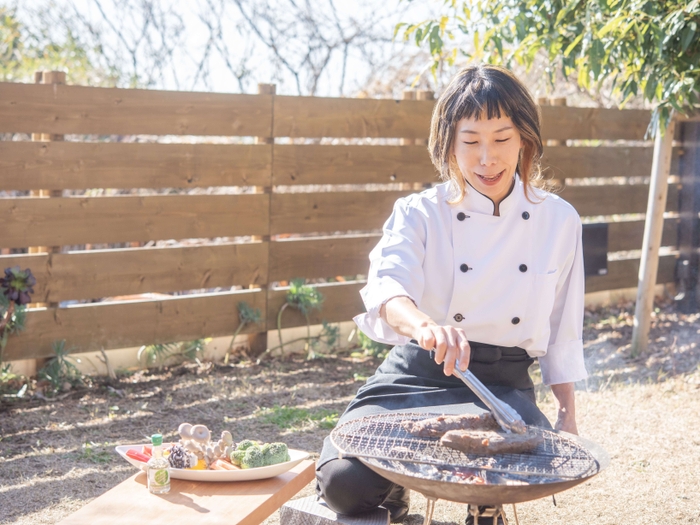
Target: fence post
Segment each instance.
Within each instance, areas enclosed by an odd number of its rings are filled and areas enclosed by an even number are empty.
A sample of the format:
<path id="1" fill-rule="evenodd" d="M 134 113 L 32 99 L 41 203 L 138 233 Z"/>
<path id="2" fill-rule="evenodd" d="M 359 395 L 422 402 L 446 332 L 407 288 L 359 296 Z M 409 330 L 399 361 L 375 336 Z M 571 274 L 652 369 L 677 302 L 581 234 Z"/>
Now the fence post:
<path id="1" fill-rule="evenodd" d="M 274 131 L 272 127 L 274 124 L 274 96 L 276 93 L 276 85 L 260 83 L 258 86 L 258 95 L 272 95 L 271 111 L 272 115 L 271 122 L 271 136 L 267 137 L 255 137 L 255 144 L 266 144 L 270 145 L 271 153 L 271 167 L 270 172 L 269 185 L 265 186 L 256 186 L 253 192 L 266 194 L 271 202 L 272 186 L 272 176 L 274 164 Z M 267 271 L 264 275 L 261 275 L 262 281 L 260 284 L 249 284 L 250 289 L 259 287 L 264 295 L 263 306 L 263 318 L 267 324 L 267 311 L 269 288 L 269 254 L 270 234 L 262 236 L 252 236 L 253 241 L 265 243 L 267 250 L 268 263 L 266 267 Z M 263 332 L 249 334 L 248 339 L 249 347 L 251 356 L 256 356 L 267 350 L 268 344 L 267 329 Z M 268 226 L 271 220 L 270 215 L 272 211 L 270 202 L 268 209 Z"/>
<path id="2" fill-rule="evenodd" d="M 402 93 L 401 100 L 416 100 L 417 96 L 416 90 L 410 89 L 405 89 Z M 414 145 L 417 139 L 409 138 L 401 138 L 399 142 L 400 146 Z M 417 185 L 413 183 L 401 182 L 401 186 L 400 186 L 402 190 L 413 190 L 417 189 Z"/>
<path id="3" fill-rule="evenodd" d="M 550 97 L 548 100 L 548 105 L 553 106 L 558 106 L 563 107 L 567 106 L 567 101 L 566 97 Z M 566 146 L 566 141 L 557 139 L 548 139 L 546 142 L 546 146 Z M 558 179 L 553 180 L 549 182 L 554 190 L 561 190 L 564 186 L 564 180 Z"/>
<path id="4" fill-rule="evenodd" d="M 700 258 L 698 252 L 700 236 L 700 155 L 700 123 L 692 121 L 680 122 L 680 140 L 682 145 L 679 151 L 679 169 L 681 189 L 680 193 L 678 235 L 679 256 L 676 269 L 677 294 L 675 298 L 677 307 L 683 312 L 688 313 L 697 311 L 700 304 Z"/>
<path id="5" fill-rule="evenodd" d="M 35 83 L 42 84 L 65 84 L 66 73 L 61 71 L 39 71 L 35 73 Z M 64 136 L 59 134 L 32 133 L 32 141 L 39 142 L 64 141 Z M 30 191 L 30 196 L 35 197 L 62 197 L 62 190 L 56 190 L 40 189 Z M 28 253 L 47 253 L 51 254 L 60 252 L 61 246 L 43 247 L 28 247 Z M 47 306 L 52 307 L 56 307 L 58 303 L 33 303 L 31 307 L 42 307 Z"/>
<path id="6" fill-rule="evenodd" d="M 416 100 L 425 101 L 430 101 L 434 100 L 435 96 L 434 92 L 431 90 L 419 90 L 415 92 Z M 429 188 L 433 185 L 429 182 L 423 182 L 421 183 L 414 183 L 414 189 L 418 191 L 423 191 L 421 190 Z M 429 139 L 417 138 L 419 139 L 415 139 L 415 145 L 428 147 Z"/>
<path id="7" fill-rule="evenodd" d="M 66 73 L 62 71 L 37 71 L 35 74 L 35 83 L 42 84 L 65 84 L 66 77 Z M 48 266 L 52 267 L 52 254 L 61 252 L 61 246 L 39 247 L 28 247 L 28 253 L 48 253 Z M 46 142 L 63 141 L 65 136 L 61 134 L 32 133 L 32 141 L 39 142 Z M 50 198 L 62 197 L 62 190 L 50 189 L 30 190 L 30 196 Z M 58 308 L 58 302 L 51 302 L 47 303 L 39 302 L 27 305 L 32 308 Z M 40 369 L 46 362 L 48 358 L 34 359 L 34 372 Z"/>

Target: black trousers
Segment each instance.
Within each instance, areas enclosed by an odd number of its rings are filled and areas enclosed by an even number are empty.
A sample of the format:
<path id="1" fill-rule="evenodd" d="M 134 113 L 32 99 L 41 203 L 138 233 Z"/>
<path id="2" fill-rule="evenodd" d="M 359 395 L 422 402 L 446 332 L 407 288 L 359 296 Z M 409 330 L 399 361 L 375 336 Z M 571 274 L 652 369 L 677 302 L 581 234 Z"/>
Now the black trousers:
<path id="1" fill-rule="evenodd" d="M 487 409 L 471 390 L 458 378 L 445 376 L 442 366 L 434 363 L 433 354 L 412 343 L 394 347 L 387 358 L 357 394 L 340 419 L 340 423 L 368 415 L 392 411 L 407 410 L 418 412 L 449 414 L 480 413 Z M 377 474 L 354 458 L 340 458 L 330 439 L 326 438 L 316 469 L 317 493 L 336 513 L 353 515 L 371 510 L 383 504 L 396 485 Z M 551 428 L 551 424 L 536 406 L 534 386 L 527 370 L 534 360 L 522 349 L 502 347 L 471 342 L 472 354 L 469 369 L 499 398 L 511 405 L 529 425 Z"/>

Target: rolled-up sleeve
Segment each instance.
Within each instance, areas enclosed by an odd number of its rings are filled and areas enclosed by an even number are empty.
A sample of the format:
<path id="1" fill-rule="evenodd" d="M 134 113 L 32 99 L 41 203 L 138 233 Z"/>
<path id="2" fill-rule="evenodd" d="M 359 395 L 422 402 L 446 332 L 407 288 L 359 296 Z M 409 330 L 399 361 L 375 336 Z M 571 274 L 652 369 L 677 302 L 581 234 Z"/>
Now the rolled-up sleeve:
<path id="1" fill-rule="evenodd" d="M 550 337 L 546 355 L 539 357 L 543 383 L 547 385 L 575 382 L 584 379 L 588 376 L 584 361 L 582 333 L 583 327 L 585 280 L 582 245 L 582 228 L 580 220 L 577 215 L 575 231 L 576 239 L 575 248 L 571 251 L 561 274 L 556 290 L 554 306 L 550 318 Z"/>
<path id="2" fill-rule="evenodd" d="M 384 225 L 382 238 L 370 254 L 370 265 L 367 284 L 360 292 L 367 312 L 354 317 L 355 323 L 367 336 L 376 341 L 393 345 L 409 343 L 409 338 L 396 333 L 379 315 L 381 306 L 393 297 L 406 296 L 419 306 L 419 301 L 423 293 L 424 283 L 423 261 L 425 254 L 425 240 L 426 228 L 423 216 L 411 207 L 407 198 L 397 200 L 391 215 Z"/>

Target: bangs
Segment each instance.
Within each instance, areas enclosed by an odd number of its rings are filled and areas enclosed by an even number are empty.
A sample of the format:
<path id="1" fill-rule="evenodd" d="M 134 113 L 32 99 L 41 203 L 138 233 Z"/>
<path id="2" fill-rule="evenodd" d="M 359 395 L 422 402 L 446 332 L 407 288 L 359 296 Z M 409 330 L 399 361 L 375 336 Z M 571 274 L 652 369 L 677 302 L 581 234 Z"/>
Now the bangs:
<path id="1" fill-rule="evenodd" d="M 485 118 L 489 120 L 491 119 L 505 117 L 512 118 L 513 114 L 510 107 L 509 98 L 506 93 L 502 93 L 503 87 L 482 77 L 483 78 L 476 78 L 469 84 L 467 89 L 463 90 L 458 96 L 454 98 L 454 108 L 447 113 L 453 116 L 452 124 L 455 124 L 464 118 L 478 120 Z"/>

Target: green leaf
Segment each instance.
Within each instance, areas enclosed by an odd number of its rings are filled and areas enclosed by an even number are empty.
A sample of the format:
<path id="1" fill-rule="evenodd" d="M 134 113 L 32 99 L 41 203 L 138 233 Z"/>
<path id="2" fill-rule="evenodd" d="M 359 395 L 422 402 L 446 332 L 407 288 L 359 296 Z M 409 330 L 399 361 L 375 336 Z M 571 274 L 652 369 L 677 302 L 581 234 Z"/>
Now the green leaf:
<path id="1" fill-rule="evenodd" d="M 644 84 L 644 96 L 646 99 L 651 101 L 654 100 L 657 86 L 658 80 L 652 77 L 649 77 Z"/>
<path id="2" fill-rule="evenodd" d="M 683 34 L 681 40 L 681 52 L 685 52 L 688 48 L 695 34 L 695 29 L 689 26 L 684 29 Z"/>
<path id="3" fill-rule="evenodd" d="M 581 33 L 571 42 L 564 52 L 564 56 L 568 57 L 574 49 L 581 41 L 583 37 L 583 33 Z"/>
<path id="4" fill-rule="evenodd" d="M 602 28 L 597 31 L 597 37 L 602 38 L 611 32 L 615 30 L 622 24 L 624 20 L 620 17 L 616 17 L 609 20 Z"/>

